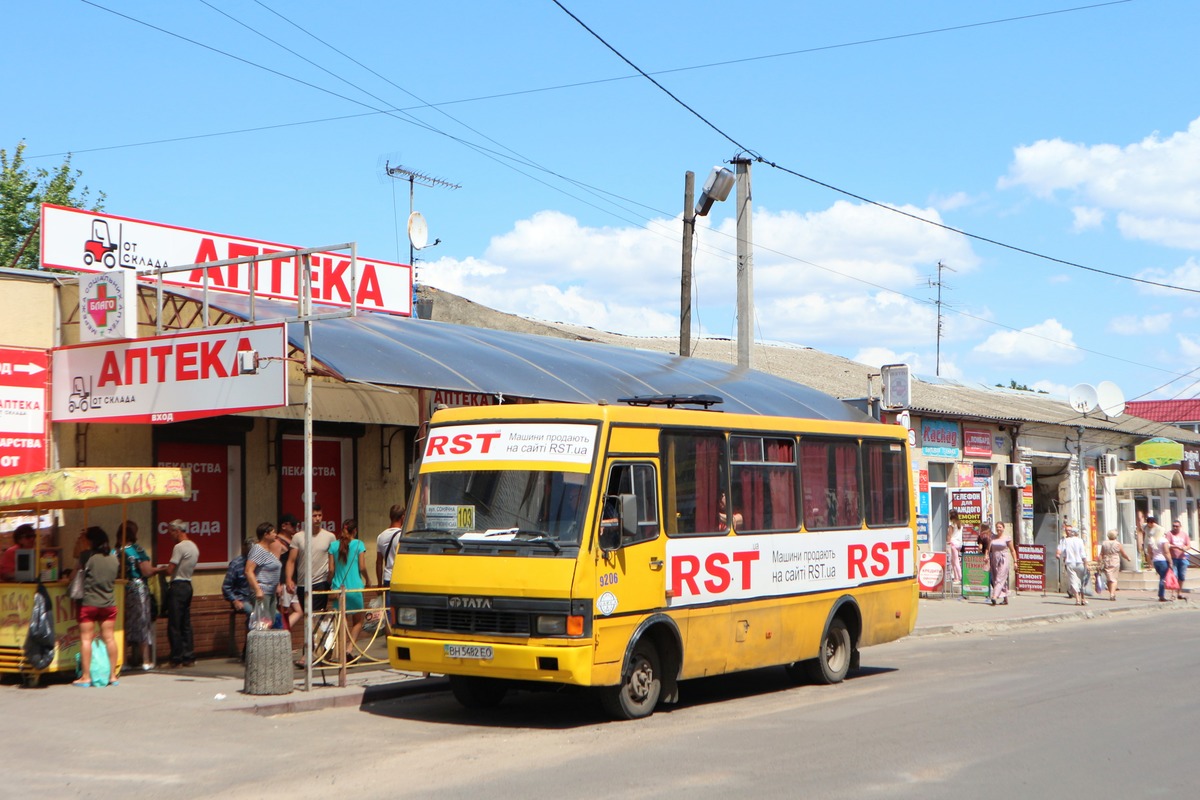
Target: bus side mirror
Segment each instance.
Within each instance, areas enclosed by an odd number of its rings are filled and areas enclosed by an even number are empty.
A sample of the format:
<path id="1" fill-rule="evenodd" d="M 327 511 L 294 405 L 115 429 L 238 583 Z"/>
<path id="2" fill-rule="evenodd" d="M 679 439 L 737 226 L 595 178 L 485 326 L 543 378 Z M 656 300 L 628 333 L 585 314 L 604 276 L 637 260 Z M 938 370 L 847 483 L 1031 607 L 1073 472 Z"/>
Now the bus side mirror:
<path id="1" fill-rule="evenodd" d="M 637 497 L 632 494 L 609 496 L 609 501 L 615 501 L 616 518 L 607 517 L 614 509 L 606 502 L 606 519 L 602 519 L 599 541 L 601 551 L 607 553 L 619 550 L 625 540 L 636 540 L 638 531 Z"/>

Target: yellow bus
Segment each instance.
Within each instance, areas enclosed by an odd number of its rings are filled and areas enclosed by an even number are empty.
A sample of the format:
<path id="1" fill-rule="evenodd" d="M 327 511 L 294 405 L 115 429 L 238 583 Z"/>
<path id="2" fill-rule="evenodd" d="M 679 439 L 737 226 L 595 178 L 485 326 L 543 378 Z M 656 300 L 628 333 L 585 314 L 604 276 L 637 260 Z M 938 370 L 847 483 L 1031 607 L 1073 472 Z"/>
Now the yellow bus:
<path id="1" fill-rule="evenodd" d="M 916 549 L 907 430 L 897 425 L 720 413 L 707 408 L 720 398 L 634 397 L 619 404 L 528 404 L 437 410 L 430 422 L 404 532 L 398 541 L 389 599 L 396 623 L 387 648 L 395 669 L 448 675 L 453 694 L 465 707 L 493 707 L 511 686 L 560 685 L 595 687 L 607 711 L 621 719 L 647 717 L 659 703 L 677 702 L 682 680 L 777 665 L 796 678 L 837 684 L 858 664 L 860 648 L 909 635 L 917 614 Z"/>

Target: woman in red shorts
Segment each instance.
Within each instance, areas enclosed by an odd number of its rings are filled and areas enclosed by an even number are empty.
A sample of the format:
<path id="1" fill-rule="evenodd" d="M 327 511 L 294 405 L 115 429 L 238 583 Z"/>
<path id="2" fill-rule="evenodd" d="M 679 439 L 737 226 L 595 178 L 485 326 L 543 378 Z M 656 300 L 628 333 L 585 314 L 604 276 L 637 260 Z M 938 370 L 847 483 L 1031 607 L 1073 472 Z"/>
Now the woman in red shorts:
<path id="1" fill-rule="evenodd" d="M 84 687 L 91 686 L 90 670 L 93 640 L 98 626 L 101 638 L 106 647 L 110 666 L 110 673 L 107 685 L 117 685 L 115 670 L 118 654 L 114 632 L 117 613 L 114 589 L 119 567 L 118 559 L 111 551 L 108 534 L 99 526 L 91 526 L 84 533 L 90 548 L 81 554 L 78 568 L 84 570 L 84 593 L 79 614 L 81 657 L 81 678 L 74 682 L 76 686 Z"/>

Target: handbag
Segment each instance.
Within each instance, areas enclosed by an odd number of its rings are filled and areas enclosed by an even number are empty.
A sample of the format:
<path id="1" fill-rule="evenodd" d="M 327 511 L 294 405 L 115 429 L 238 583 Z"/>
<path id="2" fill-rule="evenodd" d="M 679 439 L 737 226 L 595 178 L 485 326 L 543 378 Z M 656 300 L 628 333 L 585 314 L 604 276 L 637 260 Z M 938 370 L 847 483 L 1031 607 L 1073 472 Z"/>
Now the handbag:
<path id="1" fill-rule="evenodd" d="M 87 567 L 78 567 L 73 573 L 68 589 L 68 594 L 71 599 L 77 601 L 82 601 L 84 594 L 84 574 Z"/>

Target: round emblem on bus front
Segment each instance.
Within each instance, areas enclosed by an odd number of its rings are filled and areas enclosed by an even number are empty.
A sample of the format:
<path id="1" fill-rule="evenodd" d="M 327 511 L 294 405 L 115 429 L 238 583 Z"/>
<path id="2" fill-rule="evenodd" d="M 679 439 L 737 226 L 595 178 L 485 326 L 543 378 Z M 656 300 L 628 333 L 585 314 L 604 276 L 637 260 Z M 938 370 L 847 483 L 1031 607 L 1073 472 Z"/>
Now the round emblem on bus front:
<path id="1" fill-rule="evenodd" d="M 618 605 L 617 597 L 610 591 L 605 591 L 597 600 L 597 608 L 603 616 L 611 615 L 616 609 Z"/>

